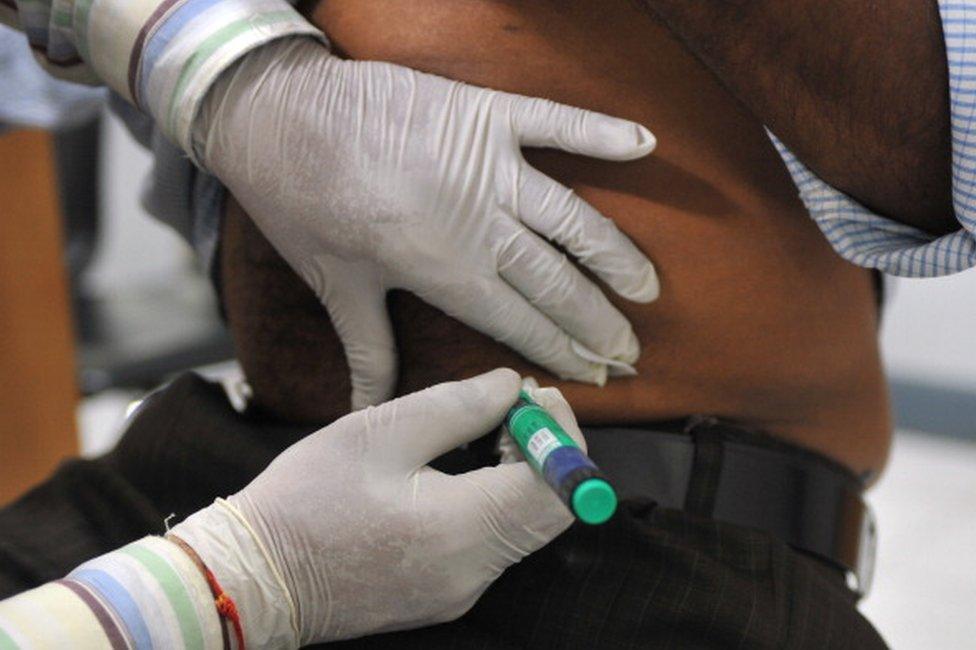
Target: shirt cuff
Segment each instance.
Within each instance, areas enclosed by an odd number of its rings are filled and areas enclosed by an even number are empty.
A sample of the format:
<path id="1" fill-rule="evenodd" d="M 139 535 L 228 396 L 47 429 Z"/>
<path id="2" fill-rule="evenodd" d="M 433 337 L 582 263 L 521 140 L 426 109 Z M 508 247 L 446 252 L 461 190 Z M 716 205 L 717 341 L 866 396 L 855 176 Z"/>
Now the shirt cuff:
<path id="1" fill-rule="evenodd" d="M 101 81 L 93 69 L 83 61 L 76 46 L 76 37 L 72 27 L 74 12 L 70 0 L 57 0 L 52 8 L 52 2 L 23 2 L 14 5 L 14 0 L 0 1 L 0 23 L 24 32 L 28 40 L 35 59 L 45 71 L 58 79 L 88 85 L 101 85 Z"/>
<path id="2" fill-rule="evenodd" d="M 49 583 L 0 602 L 0 648 L 58 648 L 113 649 L 112 640 L 106 633 L 100 621 L 85 601 L 85 596 L 77 594 L 74 586 L 62 581 Z"/>
<path id="3" fill-rule="evenodd" d="M 297 12 L 288 0 L 100 0 L 86 19 L 82 50 L 91 50 L 87 59 L 107 84 L 127 99 L 152 115 L 164 133 L 185 151 L 190 153 L 192 123 L 207 92 L 222 72 L 249 51 L 282 37 L 306 35 L 325 41 L 324 35 Z"/>
<path id="4" fill-rule="evenodd" d="M 113 641 L 112 646 L 119 647 L 114 641 L 124 640 L 130 648 L 202 648 L 206 650 L 223 650 L 223 632 L 212 594 L 203 575 L 187 554 L 173 543 L 158 537 L 148 537 L 81 565 L 57 583 L 70 589 L 85 602 L 107 638 Z"/>

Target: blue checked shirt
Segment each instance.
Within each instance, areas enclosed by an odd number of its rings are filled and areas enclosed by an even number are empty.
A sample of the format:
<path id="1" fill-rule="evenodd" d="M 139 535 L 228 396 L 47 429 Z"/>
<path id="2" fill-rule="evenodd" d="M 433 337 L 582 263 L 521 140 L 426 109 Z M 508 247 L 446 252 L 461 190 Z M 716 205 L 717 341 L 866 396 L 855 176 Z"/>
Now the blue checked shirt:
<path id="1" fill-rule="evenodd" d="M 930 277 L 954 273 L 976 265 L 976 0 L 938 0 L 948 56 L 951 104 L 952 148 L 952 186 L 955 214 L 961 228 L 950 234 L 936 238 L 917 229 L 874 214 L 853 199 L 828 185 L 809 170 L 774 136 L 770 134 L 792 176 L 807 209 L 837 252 L 853 263 L 901 276 Z"/>

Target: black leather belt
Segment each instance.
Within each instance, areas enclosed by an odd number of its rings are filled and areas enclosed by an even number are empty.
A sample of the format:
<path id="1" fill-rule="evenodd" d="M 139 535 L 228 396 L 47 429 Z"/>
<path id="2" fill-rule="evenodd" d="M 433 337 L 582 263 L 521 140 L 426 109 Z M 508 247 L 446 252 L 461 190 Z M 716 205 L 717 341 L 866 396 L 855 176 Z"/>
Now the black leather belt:
<path id="1" fill-rule="evenodd" d="M 782 444 L 780 448 L 712 435 L 707 437 L 637 428 L 585 428 L 589 455 L 615 486 L 621 498 L 646 498 L 668 508 L 690 511 L 728 523 L 766 531 L 794 547 L 827 561 L 846 573 L 851 589 L 864 596 L 870 588 L 875 558 L 876 528 L 872 512 L 862 497 L 863 487 L 854 475 L 818 455 Z M 708 458 L 707 495 L 701 491 L 702 458 Z"/>

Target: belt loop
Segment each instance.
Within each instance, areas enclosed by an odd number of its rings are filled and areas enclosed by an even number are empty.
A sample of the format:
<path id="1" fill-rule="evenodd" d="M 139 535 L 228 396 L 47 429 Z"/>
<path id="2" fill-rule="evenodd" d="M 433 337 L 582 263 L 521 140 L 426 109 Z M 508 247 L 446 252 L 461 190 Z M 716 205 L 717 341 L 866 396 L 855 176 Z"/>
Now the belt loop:
<path id="1" fill-rule="evenodd" d="M 718 484 L 721 472 L 723 451 L 723 438 L 718 421 L 714 418 L 696 418 L 689 423 L 687 429 L 694 441 L 694 457 L 685 502 L 685 511 L 700 516 L 709 517 L 713 515 Z"/>

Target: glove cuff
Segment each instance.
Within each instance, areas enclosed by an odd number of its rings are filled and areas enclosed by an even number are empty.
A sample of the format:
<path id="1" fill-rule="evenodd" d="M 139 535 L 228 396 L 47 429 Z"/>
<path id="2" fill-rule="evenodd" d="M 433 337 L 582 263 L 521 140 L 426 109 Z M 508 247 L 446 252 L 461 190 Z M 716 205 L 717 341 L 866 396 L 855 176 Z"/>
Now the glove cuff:
<path id="1" fill-rule="evenodd" d="M 299 648 L 299 639 L 295 604 L 276 566 L 267 551 L 240 512 L 223 499 L 217 499 L 213 505 L 196 513 L 170 531 L 191 547 L 215 576 L 222 588 L 235 602 L 241 621 L 247 646 L 266 648 Z"/>
<path id="2" fill-rule="evenodd" d="M 322 32 L 316 31 L 302 33 L 288 32 L 279 34 L 255 45 L 245 54 L 225 63 L 218 74 L 213 75 L 205 93 L 194 96 L 195 103 L 184 110 L 182 114 L 188 118 L 180 127 L 178 142 L 198 167 L 217 176 L 208 164 L 206 147 L 211 129 L 217 126 L 218 113 L 224 105 L 239 106 L 242 102 L 241 93 L 251 94 L 255 86 L 263 85 L 269 72 L 285 59 L 293 55 L 296 43 L 315 44 L 308 51 L 314 59 L 330 55 L 330 43 Z M 299 68 L 285 66 L 285 76 L 299 74 Z M 265 120 L 270 116 L 262 115 Z"/>

